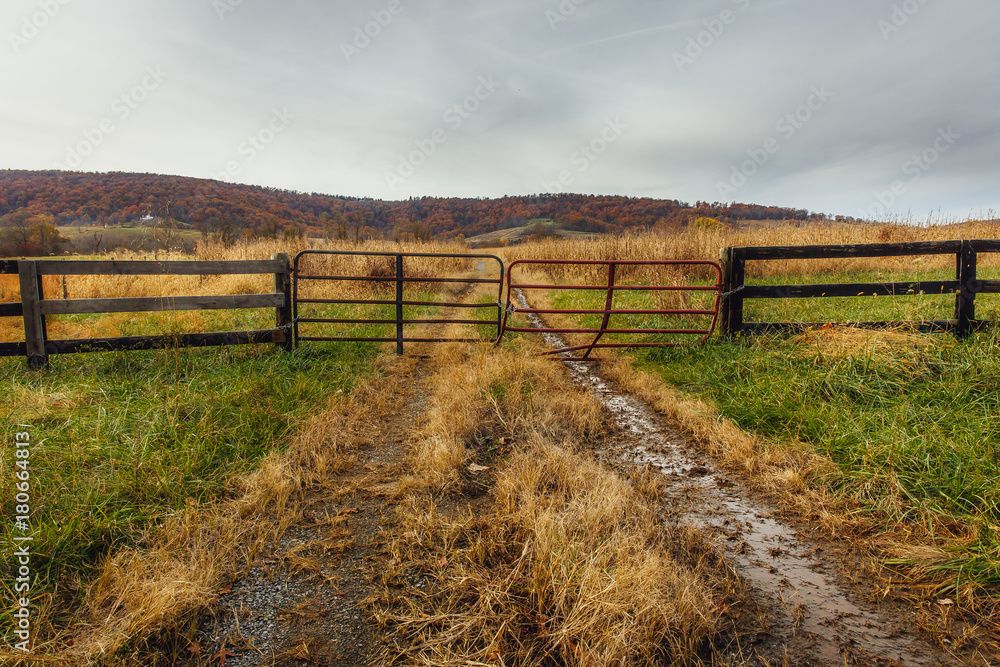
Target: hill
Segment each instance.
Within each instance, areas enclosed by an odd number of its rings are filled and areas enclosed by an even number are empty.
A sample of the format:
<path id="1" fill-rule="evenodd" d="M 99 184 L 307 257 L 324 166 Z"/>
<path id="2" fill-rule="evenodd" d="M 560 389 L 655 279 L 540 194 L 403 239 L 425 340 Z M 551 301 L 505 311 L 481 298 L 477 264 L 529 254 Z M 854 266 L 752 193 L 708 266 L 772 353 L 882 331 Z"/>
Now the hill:
<path id="1" fill-rule="evenodd" d="M 230 236 L 272 237 L 284 233 L 311 233 L 343 238 L 446 238 L 478 235 L 525 226 L 529 220 L 546 217 L 566 231 L 601 233 L 681 226 L 703 217 L 734 223 L 741 220 L 821 219 L 826 217 L 798 209 L 737 204 L 686 203 L 674 200 L 569 194 L 544 194 L 486 199 L 421 197 L 398 201 L 299 192 L 184 177 L 147 174 L 0 170 L 0 220 L 13 214 L 51 217 L 50 222 L 58 227 L 132 224 L 150 216 L 178 220 L 203 234 L 220 233 Z"/>

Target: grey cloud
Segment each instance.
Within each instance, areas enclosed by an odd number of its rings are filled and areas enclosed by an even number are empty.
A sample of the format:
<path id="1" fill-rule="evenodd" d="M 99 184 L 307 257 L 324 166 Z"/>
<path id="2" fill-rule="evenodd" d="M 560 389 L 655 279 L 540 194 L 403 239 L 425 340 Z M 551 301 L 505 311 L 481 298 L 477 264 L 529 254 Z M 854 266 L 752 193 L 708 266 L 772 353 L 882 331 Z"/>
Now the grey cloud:
<path id="1" fill-rule="evenodd" d="M 827 85 L 835 94 L 795 133 L 731 198 L 850 214 L 868 203 L 877 189 L 889 187 L 911 155 L 929 146 L 939 128 L 951 126 L 963 136 L 897 203 L 897 212 L 996 208 L 1000 125 L 997 121 L 1000 46 L 992 35 L 1000 17 L 1000 5 L 992 0 L 909 1 L 920 9 L 895 26 L 893 12 L 904 0 L 732 0 L 656 2 L 649 0 L 415 0 L 346 2 L 231 0 L 221 19 L 213 0 L 95 0 L 70 2 L 15 53 L 9 40 L 38 9 L 38 0 L 11 0 L 0 11 L 0 83 L 7 94 L 0 105 L 0 167 L 49 169 L 106 116 L 112 101 L 132 88 L 147 66 L 161 64 L 171 75 L 81 163 L 84 170 L 155 171 L 210 178 L 233 159 L 245 159 L 236 180 L 301 190 L 391 198 L 422 194 L 485 196 L 537 192 L 570 163 L 576 149 L 596 140 L 607 118 L 621 117 L 630 128 L 583 171 L 573 171 L 573 191 L 719 200 L 719 183 L 776 132 L 776 121 L 805 103 L 813 86 Z M 238 154 L 241 142 L 264 125 L 275 107 L 286 107 L 297 115 L 288 128 L 251 161 Z M 392 190 L 386 178 L 439 127 L 447 136 L 409 177 Z M 481 75 L 503 82 L 457 128 L 445 121 L 445 111 L 474 94 Z M 675 55 L 694 58 L 680 72 Z"/>

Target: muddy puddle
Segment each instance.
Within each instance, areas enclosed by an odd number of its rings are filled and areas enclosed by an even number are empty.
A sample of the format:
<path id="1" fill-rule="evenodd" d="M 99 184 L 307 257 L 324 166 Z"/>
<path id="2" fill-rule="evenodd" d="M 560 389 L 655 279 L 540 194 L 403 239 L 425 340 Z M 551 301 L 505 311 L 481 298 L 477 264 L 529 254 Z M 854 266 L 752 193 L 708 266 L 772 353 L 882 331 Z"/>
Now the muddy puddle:
<path id="1" fill-rule="evenodd" d="M 648 405 L 633 397 L 619 392 L 602 378 L 595 364 L 565 361 L 575 382 L 590 389 L 613 415 L 623 435 L 600 453 L 608 461 L 654 467 L 670 479 L 670 498 L 681 520 L 717 534 L 731 564 L 760 593 L 771 600 L 777 628 L 768 630 L 788 645 L 790 664 L 804 664 L 791 656 L 793 651 L 807 653 L 806 663 L 835 665 L 864 664 L 943 665 L 940 655 L 905 629 L 903 619 L 887 620 L 856 602 L 837 584 L 832 568 L 819 557 L 819 548 L 803 540 L 794 529 L 776 520 L 768 507 L 751 499 L 745 486 L 727 475 L 701 453 L 689 448 L 680 434 L 664 426 Z M 544 339 L 551 347 L 566 347 L 561 336 L 545 333 Z M 543 328 L 542 322 L 535 314 L 524 314 L 533 327 Z M 522 308 L 530 308 L 523 294 L 516 292 Z"/>

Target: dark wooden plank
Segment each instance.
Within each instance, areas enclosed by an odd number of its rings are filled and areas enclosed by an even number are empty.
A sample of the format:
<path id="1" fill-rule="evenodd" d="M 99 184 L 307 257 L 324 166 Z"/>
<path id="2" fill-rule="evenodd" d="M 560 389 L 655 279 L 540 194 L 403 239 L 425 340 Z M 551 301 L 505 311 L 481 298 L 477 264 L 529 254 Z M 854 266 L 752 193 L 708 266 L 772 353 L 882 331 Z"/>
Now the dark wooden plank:
<path id="1" fill-rule="evenodd" d="M 281 262 L 269 260 L 233 261 L 138 261 L 44 260 L 38 262 L 39 275 L 216 275 L 239 274 L 272 274 L 284 270 Z"/>
<path id="2" fill-rule="evenodd" d="M 744 303 L 746 259 L 743 253 L 734 247 L 732 257 L 733 264 L 731 280 L 732 292 L 730 296 L 729 317 L 729 330 L 732 336 L 741 331 L 744 320 Z"/>
<path id="3" fill-rule="evenodd" d="M 976 279 L 977 271 L 977 254 L 970 242 L 966 241 L 962 245 L 962 251 L 957 257 L 957 276 L 962 288 L 956 295 L 955 317 L 958 321 L 956 336 L 960 338 L 966 337 L 972 333 L 972 324 L 975 320 L 975 300 L 977 283 Z"/>
<path id="4" fill-rule="evenodd" d="M 21 303 L 15 303 L 0 303 L 0 317 L 23 317 L 23 307 Z"/>
<path id="5" fill-rule="evenodd" d="M 803 285 L 757 285 L 747 286 L 741 293 L 743 299 L 820 298 L 829 297 L 884 296 L 902 296 L 922 293 L 932 295 L 957 293 L 961 287 L 958 280 L 952 281 L 929 281 L 906 283 L 846 283 Z"/>
<path id="6" fill-rule="evenodd" d="M 26 343 L 22 342 L 17 343 L 0 343 L 0 357 L 24 357 L 27 353 L 27 348 Z"/>
<path id="7" fill-rule="evenodd" d="M 996 294 L 1000 293 L 1000 280 L 979 280 L 976 284 L 976 292 L 980 294 Z"/>
<path id="8" fill-rule="evenodd" d="M 734 331 L 730 324 L 730 298 L 727 294 L 733 290 L 732 271 L 732 263 L 733 247 L 721 248 L 719 259 L 723 272 L 721 291 L 724 296 L 720 297 L 719 308 L 720 329 L 725 334 L 730 334 Z"/>
<path id="9" fill-rule="evenodd" d="M 0 260 L 0 275 L 18 275 L 18 264 L 16 260 Z"/>
<path id="10" fill-rule="evenodd" d="M 1000 239 L 983 239 L 979 240 L 973 240 L 969 242 L 975 252 L 990 253 L 995 253 L 1000 252 Z"/>
<path id="11" fill-rule="evenodd" d="M 39 276 L 36 262 L 28 260 L 22 260 L 18 262 L 20 292 L 23 309 L 23 316 L 26 350 L 29 366 L 34 369 L 44 368 L 47 364 L 47 358 L 45 348 L 45 334 L 41 298 L 39 291 Z"/>
<path id="12" fill-rule="evenodd" d="M 917 242 L 882 244 L 827 245 L 801 246 L 740 247 L 735 249 L 747 260 L 813 259 L 830 258 L 882 257 L 941 254 L 958 254 L 961 250 L 961 241 L 944 241 L 942 242 Z"/>
<path id="13" fill-rule="evenodd" d="M 40 304 L 44 304 L 45 297 L 43 276 L 40 274 L 36 277 L 37 293 Z M 41 322 L 42 338 L 44 340 L 48 340 L 47 329 L 47 318 L 42 310 Z"/>
<path id="14" fill-rule="evenodd" d="M 108 351 L 123 351 L 161 349 L 179 347 L 207 347 L 275 343 L 284 343 L 287 337 L 287 331 L 272 328 L 272 330 L 204 333 L 164 336 L 144 336 L 48 341 L 46 347 L 49 354 L 63 354 Z"/>
<path id="15" fill-rule="evenodd" d="M 261 294 L 256 295 L 185 296 L 181 297 L 152 297 L 130 298 L 61 300 L 47 300 L 42 303 L 42 313 L 49 315 L 110 313 L 123 312 L 159 312 L 164 311 L 269 308 L 276 308 L 285 304 L 285 294 Z"/>

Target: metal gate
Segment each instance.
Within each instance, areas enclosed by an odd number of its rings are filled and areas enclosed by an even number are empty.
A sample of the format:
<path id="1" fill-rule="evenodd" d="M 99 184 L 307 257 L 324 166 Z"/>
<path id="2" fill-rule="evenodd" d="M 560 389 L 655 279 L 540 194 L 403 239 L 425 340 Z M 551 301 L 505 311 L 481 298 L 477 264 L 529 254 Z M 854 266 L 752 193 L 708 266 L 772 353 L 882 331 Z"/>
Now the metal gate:
<path id="1" fill-rule="evenodd" d="M 698 343 L 707 340 L 714 331 L 718 318 L 723 279 L 722 268 L 717 262 L 703 260 L 665 260 L 643 261 L 613 260 L 518 260 L 509 265 L 507 277 L 507 299 L 498 342 L 507 331 L 516 332 L 550 334 L 595 334 L 593 341 L 585 345 L 566 346 L 544 353 L 550 355 L 571 353 L 586 350 L 584 354 L 566 358 L 575 361 L 590 361 L 593 350 L 601 348 L 667 347 L 681 345 L 675 342 L 634 342 L 600 343 L 605 334 L 673 334 L 699 336 Z M 619 266 L 699 266 L 713 268 L 717 279 L 715 285 L 618 285 Z M 644 291 L 661 292 L 666 291 L 715 292 L 713 309 L 614 309 L 614 293 L 622 291 Z M 529 265 L 607 266 L 607 282 L 603 285 L 545 284 L 514 283 L 514 271 L 516 267 Z M 515 306 L 511 300 L 515 291 L 533 289 L 564 290 L 598 290 L 606 293 L 604 309 L 544 309 Z M 705 329 L 669 329 L 609 328 L 611 317 L 618 315 L 711 316 L 710 325 Z M 554 328 L 541 326 L 540 319 L 535 327 L 508 327 L 508 317 L 513 312 L 540 315 L 544 314 L 563 315 L 602 315 L 602 321 L 599 328 Z"/>
<path id="2" fill-rule="evenodd" d="M 404 307 L 429 307 L 496 310 L 496 327 L 498 339 L 502 331 L 502 310 L 501 303 L 506 268 L 501 259 L 493 255 L 465 254 L 363 252 L 349 251 L 324 251 L 306 250 L 295 256 L 293 275 L 293 325 L 295 346 L 301 341 L 336 342 L 396 342 L 396 353 L 402 355 L 404 343 L 473 342 L 481 340 L 476 338 L 422 338 L 406 337 L 404 326 L 420 324 L 452 324 L 475 325 L 492 324 L 492 320 L 481 320 L 442 318 L 404 318 Z M 389 276 L 373 275 L 311 275 L 302 273 L 300 263 L 303 258 L 312 255 L 370 257 L 388 257 L 394 259 L 394 274 Z M 462 278 L 431 276 L 407 276 L 405 269 L 405 259 L 418 257 L 464 259 L 497 262 L 499 269 L 499 278 Z M 427 283 L 496 284 L 498 290 L 497 303 L 471 303 L 407 300 L 404 295 L 406 285 Z M 325 298 L 301 298 L 299 285 L 304 281 L 333 281 L 395 285 L 395 299 Z M 300 304 L 353 305 L 394 307 L 394 318 L 349 318 L 303 317 L 300 313 Z M 302 336 L 299 324 L 358 325 L 395 325 L 395 337 L 333 336 Z"/>

